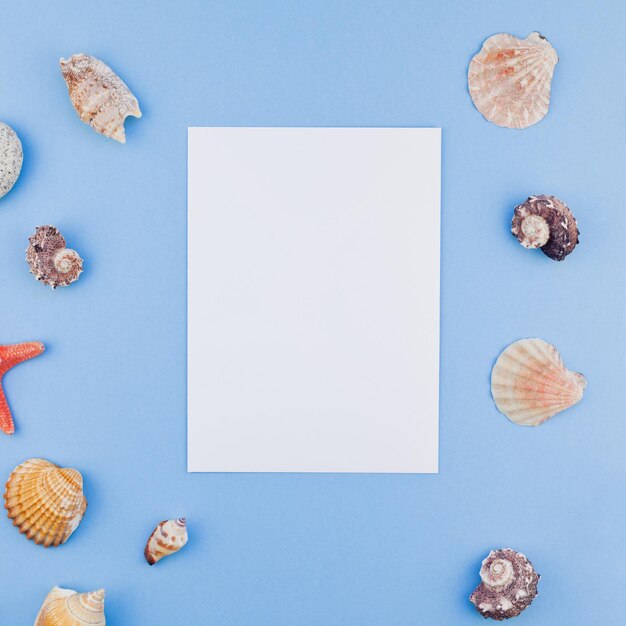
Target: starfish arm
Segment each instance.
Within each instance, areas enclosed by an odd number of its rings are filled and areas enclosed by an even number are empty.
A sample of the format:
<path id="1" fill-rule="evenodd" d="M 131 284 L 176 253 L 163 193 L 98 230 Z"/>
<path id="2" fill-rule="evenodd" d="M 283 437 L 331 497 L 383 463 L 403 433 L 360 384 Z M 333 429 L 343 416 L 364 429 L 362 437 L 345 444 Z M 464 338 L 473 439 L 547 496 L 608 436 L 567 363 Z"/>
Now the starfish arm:
<path id="1" fill-rule="evenodd" d="M 27 342 L 19 344 L 0 346 L 0 429 L 8 434 L 14 434 L 14 425 L 10 409 L 6 399 L 2 385 L 2 378 L 7 371 L 16 365 L 24 361 L 35 357 L 41 354 L 44 350 L 44 345 L 40 342 Z"/>
<path id="2" fill-rule="evenodd" d="M 14 424 L 9 406 L 7 401 L 0 380 L 0 428 L 4 433 L 9 434 L 13 434 L 15 429 L 14 428 Z"/>
<path id="3" fill-rule="evenodd" d="M 44 350 L 44 345 L 40 342 L 26 342 L 24 343 L 2 346 L 0 346 L 0 372 L 3 374 L 11 368 L 20 363 L 26 360 L 31 359 L 41 354 Z"/>

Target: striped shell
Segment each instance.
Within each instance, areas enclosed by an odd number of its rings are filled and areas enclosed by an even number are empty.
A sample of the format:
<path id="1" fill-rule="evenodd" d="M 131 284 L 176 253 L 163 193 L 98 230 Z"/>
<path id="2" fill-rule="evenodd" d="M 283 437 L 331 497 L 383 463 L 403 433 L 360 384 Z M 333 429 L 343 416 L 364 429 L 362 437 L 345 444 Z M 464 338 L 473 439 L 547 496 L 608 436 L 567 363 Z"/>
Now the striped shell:
<path id="1" fill-rule="evenodd" d="M 46 547 L 57 546 L 66 542 L 82 520 L 87 504 L 83 491 L 83 478 L 77 470 L 60 467 L 44 459 L 30 459 L 16 467 L 9 477 L 4 495 L 5 507 L 14 526 L 29 539 Z"/>
<path id="2" fill-rule="evenodd" d="M 188 538 L 185 518 L 178 518 L 180 519 L 162 521 L 158 525 L 149 538 L 144 551 L 144 555 L 148 564 L 153 565 L 163 558 L 176 552 L 186 545 Z"/>
<path id="3" fill-rule="evenodd" d="M 104 588 L 94 592 L 81 593 L 71 590 L 54 587 L 47 596 L 36 619 L 34 626 L 81 626 L 85 625 L 104 626 L 106 622 L 104 611 L 104 601 L 105 593 Z"/>
<path id="4" fill-rule="evenodd" d="M 124 121 L 128 116 L 141 117 L 138 101 L 127 86 L 111 68 L 97 58 L 81 53 L 60 61 L 61 71 L 67 85 L 71 101 L 81 120 L 90 125 L 95 131 L 121 143 L 125 143 Z"/>
<path id="5" fill-rule="evenodd" d="M 569 370 L 565 367 L 557 350 L 554 346 L 540 339 L 524 339 L 509 345 L 500 355 L 493 368 L 491 378 L 491 392 L 498 410 L 514 423 L 525 426 L 537 426 L 555 414 L 568 408 L 579 402 L 582 398 L 587 382 L 583 375 Z"/>
<path id="6" fill-rule="evenodd" d="M 468 73 L 468 86 L 471 98 L 478 111 L 489 121 L 499 126 L 521 129 L 528 127 L 538 122 L 547 114 L 549 107 L 552 77 L 558 58 L 556 51 L 546 39 L 537 32 L 532 32 L 524 41 L 510 34 L 498 34 L 488 38 L 470 63 Z"/>

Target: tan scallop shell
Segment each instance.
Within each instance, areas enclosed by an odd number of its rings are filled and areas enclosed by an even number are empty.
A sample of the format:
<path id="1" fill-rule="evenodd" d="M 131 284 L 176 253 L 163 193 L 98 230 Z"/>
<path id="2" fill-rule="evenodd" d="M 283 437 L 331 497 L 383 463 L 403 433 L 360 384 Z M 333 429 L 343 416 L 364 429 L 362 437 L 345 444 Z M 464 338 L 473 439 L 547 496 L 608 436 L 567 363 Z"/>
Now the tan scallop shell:
<path id="1" fill-rule="evenodd" d="M 144 555 L 148 564 L 153 565 L 163 558 L 176 552 L 186 545 L 188 538 L 185 518 L 178 518 L 180 519 L 162 521 L 158 525 L 149 538 L 144 551 Z"/>
<path id="2" fill-rule="evenodd" d="M 528 426 L 537 426 L 555 414 L 572 406 L 581 400 L 587 383 L 583 375 L 569 370 L 565 367 L 557 350 L 554 346 L 540 339 L 523 339 L 508 346 L 498 358 L 493 368 L 491 378 L 491 392 L 497 408 L 510 420 L 519 425 Z"/>
<path id="3" fill-rule="evenodd" d="M 106 622 L 104 611 L 104 604 L 105 590 L 101 589 L 95 592 L 81 593 L 67 589 L 63 589 L 55 586 L 47 596 L 37 616 L 34 626 L 81 626 L 85 625 L 98 626 L 104 626 Z"/>
<path id="4" fill-rule="evenodd" d="M 60 61 L 61 71 L 67 85 L 72 103 L 81 120 L 89 125 L 97 132 L 125 144 L 124 122 L 128 116 L 141 117 L 138 101 L 127 86 L 111 68 L 97 58 L 81 53 Z"/>
<path id="5" fill-rule="evenodd" d="M 37 458 L 27 460 L 13 470 L 8 480 L 4 494 L 5 508 L 8 512 L 8 516 L 16 527 L 31 540 L 46 547 L 64 544 L 80 523 L 86 510 L 87 503 L 83 493 L 83 482 L 82 475 L 76 469 L 62 468 L 46 460 Z"/>
<path id="6" fill-rule="evenodd" d="M 478 111 L 488 120 L 499 126 L 521 129 L 528 127 L 538 122 L 547 114 L 549 107 L 552 77 L 558 58 L 556 51 L 546 39 L 537 32 L 533 32 L 527 38 L 522 40 L 510 34 L 498 34 L 488 38 L 470 63 L 468 73 L 468 86 L 471 98 Z"/>

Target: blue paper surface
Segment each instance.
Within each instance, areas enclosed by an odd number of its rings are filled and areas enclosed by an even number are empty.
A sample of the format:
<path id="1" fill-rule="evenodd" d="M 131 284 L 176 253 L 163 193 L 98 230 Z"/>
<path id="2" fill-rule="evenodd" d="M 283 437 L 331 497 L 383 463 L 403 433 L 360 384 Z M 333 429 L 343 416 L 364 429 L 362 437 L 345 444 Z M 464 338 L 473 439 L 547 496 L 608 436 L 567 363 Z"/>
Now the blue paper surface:
<path id="1" fill-rule="evenodd" d="M 106 587 L 108 624 L 218 624 L 222 626 L 458 626 L 484 623 L 466 599 L 478 581 L 479 563 L 491 547 L 511 547 L 526 553 L 541 574 L 540 595 L 515 624 L 620 625 L 621 581 L 626 579 L 626 550 L 623 543 L 626 421 L 623 406 L 625 272 L 626 83 L 624 76 L 626 5 L 616 2 L 528 1 L 249 2 L 50 2 L 4 3 L 0 44 L 0 118 L 19 132 L 25 151 L 23 174 L 13 191 L 0 201 L 0 342 L 44 340 L 47 353 L 7 374 L 5 386 L 16 420 L 17 434 L 0 438 L 0 476 L 25 459 L 39 455 L 82 471 L 89 505 L 84 521 L 64 547 L 46 550 L 28 541 L 5 519 L 0 525 L 0 624 L 31 625 L 48 589 L 55 584 L 86 590 Z M 187 475 L 186 470 L 185 342 L 186 298 L 186 127 L 213 126 L 438 126 L 443 128 L 442 239 L 442 349 L 439 475 Z M 539 29 L 558 51 L 550 113 L 540 124 L 520 132 L 488 124 L 473 107 L 466 88 L 467 65 L 486 37 L 501 31 L 523 37 Z M 496 356 L 512 340 L 536 335 L 558 346 L 568 367 L 583 372 L 590 381 L 582 403 L 537 429 L 517 428 L 496 411 L 489 393 L 489 374 Z M 128 121 L 126 146 L 99 136 L 75 116 L 57 61 L 81 50 L 101 58 L 120 74 L 140 100 L 144 118 Z M 580 224 L 581 244 L 562 264 L 522 248 L 508 232 L 513 206 L 534 193 L 555 194 L 569 204 Z M 36 225 L 54 223 L 85 260 L 85 273 L 76 285 L 53 292 L 30 277 L 23 252 Z M 189 519 L 190 542 L 183 551 L 151 568 L 143 561 L 143 545 L 158 521 L 182 515 Z"/>

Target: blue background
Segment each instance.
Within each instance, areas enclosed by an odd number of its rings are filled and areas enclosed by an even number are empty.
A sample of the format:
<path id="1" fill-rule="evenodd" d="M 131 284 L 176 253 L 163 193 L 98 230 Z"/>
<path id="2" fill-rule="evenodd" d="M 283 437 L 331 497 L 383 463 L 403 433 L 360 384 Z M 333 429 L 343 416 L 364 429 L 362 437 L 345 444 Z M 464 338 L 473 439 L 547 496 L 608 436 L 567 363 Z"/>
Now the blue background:
<path id="1" fill-rule="evenodd" d="M 31 625 L 48 589 L 55 584 L 86 590 L 106 587 L 108 624 L 259 626 L 458 626 L 484 623 L 466 599 L 477 583 L 480 562 L 490 548 L 509 546 L 527 554 L 541 574 L 540 595 L 516 624 L 620 625 L 626 569 L 625 517 L 624 308 L 626 304 L 625 107 L 626 5 L 618 2 L 407 1 L 81 2 L 4 3 L 0 44 L 0 118 L 15 128 L 23 142 L 25 158 L 21 180 L 0 203 L 0 342 L 44 340 L 47 353 L 13 370 L 4 380 L 18 429 L 13 437 L 0 436 L 0 475 L 5 476 L 25 458 L 42 456 L 82 471 L 89 505 L 85 519 L 66 545 L 49 551 L 26 540 L 6 520 L 0 524 L 0 624 Z M 195 125 L 324 126 L 441 126 L 443 130 L 441 435 L 439 475 L 187 475 L 186 470 L 185 355 L 186 328 L 186 127 Z M 467 64 L 487 36 L 502 31 L 523 37 L 539 29 L 559 51 L 550 112 L 540 124 L 520 132 L 488 124 L 473 107 L 466 88 Z M 537 429 L 517 428 L 496 411 L 489 393 L 490 368 L 500 351 L 512 340 L 537 336 L 556 344 L 570 368 L 583 372 L 590 382 L 582 403 Z M 144 118 L 126 122 L 128 143 L 122 146 L 91 131 L 74 113 L 58 68 L 58 58 L 83 51 L 102 58 L 118 72 L 139 98 Z M 509 233 L 512 208 L 531 194 L 555 194 L 568 203 L 580 223 L 581 245 L 561 264 L 522 248 Z M 28 239 L 37 224 L 55 223 L 86 261 L 80 282 L 55 292 L 34 281 L 23 258 Z M 158 520 L 186 514 L 191 538 L 186 550 L 150 569 L 143 560 L 143 544 Z"/>

